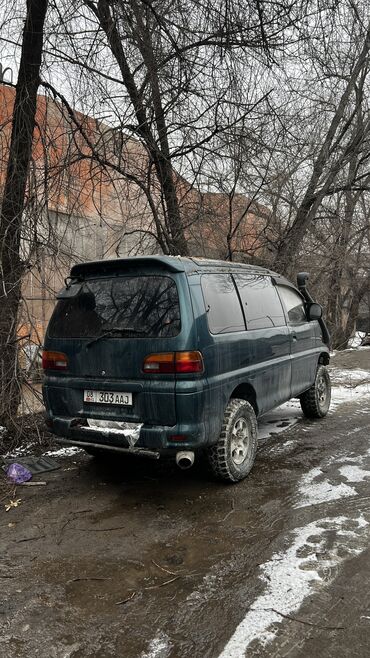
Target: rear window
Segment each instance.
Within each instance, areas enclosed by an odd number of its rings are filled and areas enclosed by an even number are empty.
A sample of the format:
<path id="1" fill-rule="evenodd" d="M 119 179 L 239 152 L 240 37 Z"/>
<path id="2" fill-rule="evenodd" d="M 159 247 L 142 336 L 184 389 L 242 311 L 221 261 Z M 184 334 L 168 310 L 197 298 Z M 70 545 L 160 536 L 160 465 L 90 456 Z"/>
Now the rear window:
<path id="1" fill-rule="evenodd" d="M 97 337 L 104 335 L 115 337 L 159 338 L 176 336 L 181 329 L 179 302 L 177 287 L 174 281 L 166 276 L 129 276 L 125 277 L 103 278 L 85 281 L 76 296 L 59 300 L 49 324 L 48 335 L 55 338 Z"/>

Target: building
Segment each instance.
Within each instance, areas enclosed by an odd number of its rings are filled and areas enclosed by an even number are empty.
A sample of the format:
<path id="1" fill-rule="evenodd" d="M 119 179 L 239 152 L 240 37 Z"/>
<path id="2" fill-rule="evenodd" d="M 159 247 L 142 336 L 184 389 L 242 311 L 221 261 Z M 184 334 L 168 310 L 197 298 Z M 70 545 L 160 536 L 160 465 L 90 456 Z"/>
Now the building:
<path id="1" fill-rule="evenodd" d="M 42 343 L 45 328 L 55 303 L 55 292 L 61 288 L 72 264 L 79 261 L 130 255 L 159 253 L 150 201 L 161 213 L 161 196 L 158 182 L 149 164 L 147 153 L 143 145 L 120 129 L 115 129 L 98 120 L 73 110 L 68 111 L 62 105 L 48 97 L 39 94 L 38 99 L 32 161 L 30 167 L 22 237 L 22 256 L 28 267 L 23 284 L 23 300 L 19 331 L 22 336 L 30 335 L 32 343 Z M 263 257 L 261 236 L 268 222 L 268 210 L 239 194 L 230 196 L 214 192 L 202 192 L 196 189 L 182 177 L 178 176 L 177 185 L 181 213 L 191 253 L 200 256 L 227 258 L 231 252 L 240 259 L 248 255 Z M 15 91 L 13 86 L 3 83 L 0 87 L 0 195 L 4 182 L 11 131 L 11 123 Z"/>

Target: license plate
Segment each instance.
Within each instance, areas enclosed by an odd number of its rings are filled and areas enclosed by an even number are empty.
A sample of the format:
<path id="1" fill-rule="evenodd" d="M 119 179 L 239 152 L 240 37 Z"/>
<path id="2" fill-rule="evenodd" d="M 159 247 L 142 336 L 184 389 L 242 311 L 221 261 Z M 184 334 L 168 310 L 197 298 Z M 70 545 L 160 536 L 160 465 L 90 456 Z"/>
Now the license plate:
<path id="1" fill-rule="evenodd" d="M 132 393 L 122 392 L 103 391 L 93 390 L 84 390 L 84 402 L 88 403 L 103 404 L 110 404 L 124 406 L 128 406 L 132 405 Z"/>

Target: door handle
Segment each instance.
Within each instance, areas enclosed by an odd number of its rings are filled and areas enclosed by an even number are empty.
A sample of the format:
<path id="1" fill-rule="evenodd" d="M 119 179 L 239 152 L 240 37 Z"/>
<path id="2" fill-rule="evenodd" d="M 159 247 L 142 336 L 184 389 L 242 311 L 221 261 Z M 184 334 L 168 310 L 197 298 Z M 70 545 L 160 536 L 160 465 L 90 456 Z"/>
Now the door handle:
<path id="1" fill-rule="evenodd" d="M 297 341 L 297 335 L 296 333 L 292 333 L 292 337 L 293 341 Z"/>

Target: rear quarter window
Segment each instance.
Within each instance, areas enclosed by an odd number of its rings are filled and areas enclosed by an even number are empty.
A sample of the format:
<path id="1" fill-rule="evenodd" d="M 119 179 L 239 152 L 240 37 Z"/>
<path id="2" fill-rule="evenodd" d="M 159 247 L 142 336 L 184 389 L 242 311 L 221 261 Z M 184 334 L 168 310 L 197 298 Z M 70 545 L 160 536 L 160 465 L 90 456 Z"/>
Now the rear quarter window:
<path id="1" fill-rule="evenodd" d="M 201 285 L 206 308 L 208 325 L 209 329 L 212 334 L 221 334 L 241 331 L 245 330 L 245 323 L 238 295 L 232 277 L 227 274 L 206 274 L 201 276 Z"/>
<path id="2" fill-rule="evenodd" d="M 49 324 L 48 335 L 53 338 L 94 338 L 104 334 L 114 337 L 158 338 L 175 336 L 180 332 L 181 326 L 178 292 L 175 281 L 167 276 L 151 276 L 118 276 L 110 278 L 101 278 L 86 280 L 80 290 L 79 294 L 74 297 L 60 300 L 55 309 Z"/>

